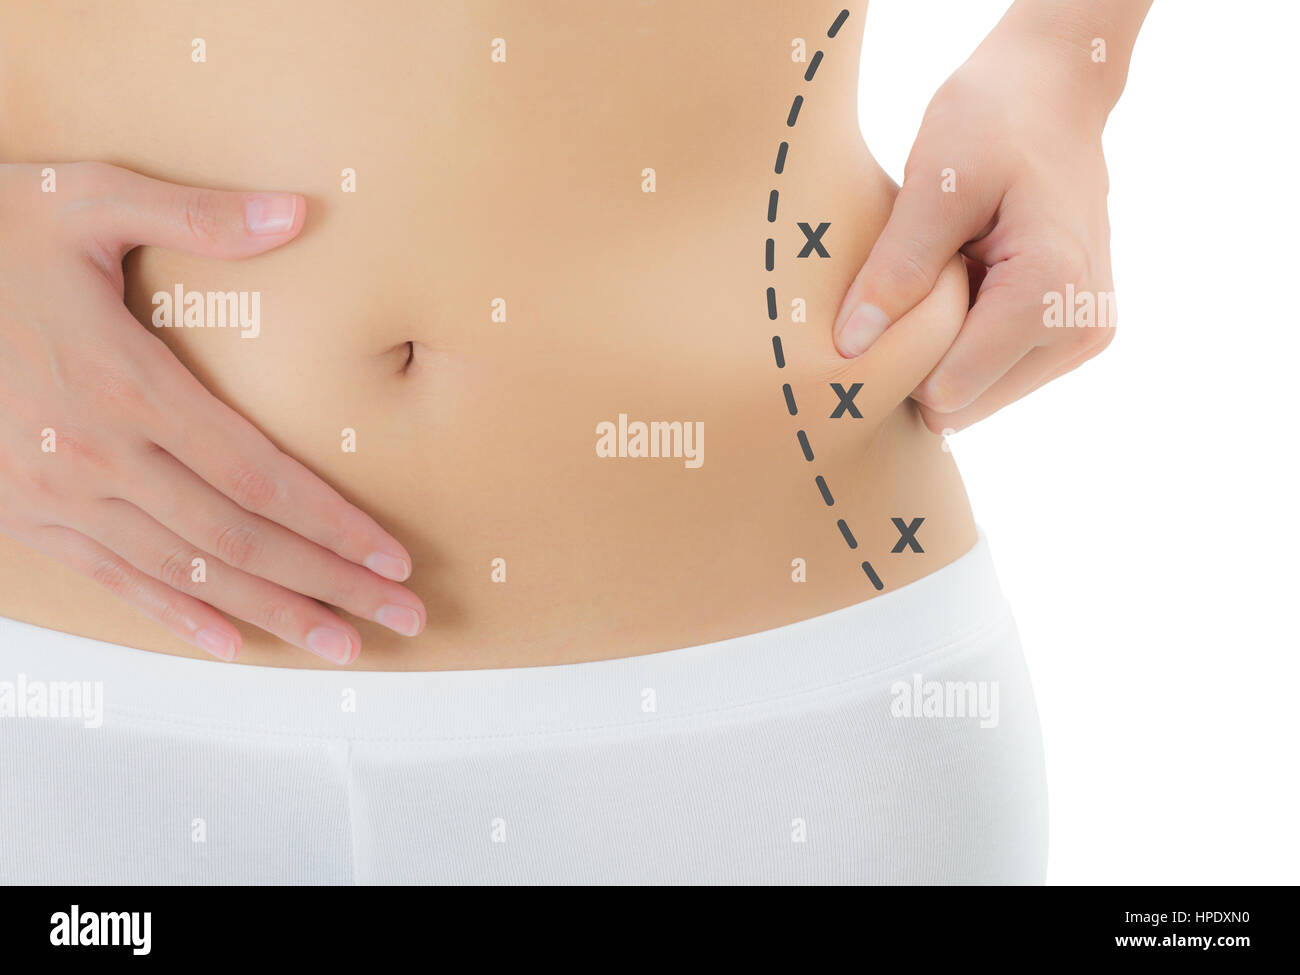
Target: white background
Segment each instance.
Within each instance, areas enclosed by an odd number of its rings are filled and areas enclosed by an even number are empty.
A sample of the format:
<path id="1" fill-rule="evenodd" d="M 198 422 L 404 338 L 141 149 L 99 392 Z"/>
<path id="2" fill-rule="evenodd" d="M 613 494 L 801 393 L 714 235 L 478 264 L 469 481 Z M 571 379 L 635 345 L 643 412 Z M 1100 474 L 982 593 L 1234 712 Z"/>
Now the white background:
<path id="1" fill-rule="evenodd" d="M 1050 883 L 1300 883 L 1300 639 L 1297 635 L 1297 458 L 1300 430 L 1291 420 L 1300 392 L 1295 237 L 1300 224 L 1296 95 L 1300 4 L 1157 0 L 1138 40 L 1127 89 L 1106 130 L 1113 260 L 1120 324 L 1114 343 L 1100 357 L 950 440 L 1020 626 L 1043 720 L 1051 805 Z M 928 98 L 999 19 L 1009 0 L 873 0 L 866 25 L 859 114 L 868 146 L 897 182 Z"/>

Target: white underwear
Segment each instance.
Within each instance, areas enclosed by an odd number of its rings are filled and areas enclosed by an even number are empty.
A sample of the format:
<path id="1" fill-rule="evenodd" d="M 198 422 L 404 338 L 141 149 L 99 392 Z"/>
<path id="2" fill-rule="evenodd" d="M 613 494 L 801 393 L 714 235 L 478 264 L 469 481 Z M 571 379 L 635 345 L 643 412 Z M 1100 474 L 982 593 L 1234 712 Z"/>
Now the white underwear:
<path id="1" fill-rule="evenodd" d="M 1043 883 L 1047 834 L 1043 757 L 1037 715 L 1017 636 L 982 537 L 965 557 L 917 582 L 863 603 L 780 628 L 692 648 L 601 662 L 521 669 L 417 673 L 309 671 L 229 665 L 139 651 L 0 618 L 0 882 L 30 884 L 725 883 Z"/>

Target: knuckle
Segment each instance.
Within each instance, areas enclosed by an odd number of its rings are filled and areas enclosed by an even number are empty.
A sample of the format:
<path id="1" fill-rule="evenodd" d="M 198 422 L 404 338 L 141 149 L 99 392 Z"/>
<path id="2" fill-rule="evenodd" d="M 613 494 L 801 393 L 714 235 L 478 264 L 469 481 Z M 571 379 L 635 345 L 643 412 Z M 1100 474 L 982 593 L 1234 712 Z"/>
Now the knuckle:
<path id="1" fill-rule="evenodd" d="M 258 470 L 242 466 L 232 474 L 230 481 L 230 497 L 244 509 L 256 512 L 263 511 L 279 499 L 279 486 L 273 478 Z"/>
<path id="2" fill-rule="evenodd" d="M 217 534 L 213 550 L 219 559 L 234 567 L 243 567 L 249 565 L 257 556 L 261 547 L 261 535 L 255 525 L 246 521 L 240 521 L 222 528 Z"/>
<path id="3" fill-rule="evenodd" d="M 1098 333 L 1100 329 L 1093 327 L 1076 326 L 1075 328 L 1067 329 L 1065 333 L 1065 347 L 1081 351 L 1092 348 L 1100 339 Z"/>
<path id="4" fill-rule="evenodd" d="M 182 196 L 181 205 L 187 227 L 191 235 L 199 241 L 206 243 L 213 242 L 219 238 L 222 225 L 222 210 L 213 195 L 200 191 L 188 191 Z"/>
<path id="5" fill-rule="evenodd" d="M 94 371 L 89 377 L 85 388 L 94 405 L 100 410 L 130 417 L 139 417 L 150 413 L 150 399 L 143 386 L 123 371 L 102 368 Z"/>
<path id="6" fill-rule="evenodd" d="M 1077 284 L 1089 276 L 1090 261 L 1086 248 L 1079 242 L 1069 237 L 1059 237 L 1039 246 L 1035 255 L 1046 279 L 1056 285 Z"/>
<path id="7" fill-rule="evenodd" d="M 178 590 L 188 588 L 191 580 L 192 564 L 195 553 L 190 548 L 181 548 L 173 551 L 164 558 L 158 568 L 157 577 L 171 588 Z"/>
<path id="8" fill-rule="evenodd" d="M 920 245 L 913 243 L 906 243 L 890 255 L 873 277 L 876 287 L 881 293 L 911 297 L 920 297 L 929 292 L 931 285 L 931 275 L 921 255 Z"/>
<path id="9" fill-rule="evenodd" d="M 79 403 L 89 407 L 97 421 L 102 423 L 102 418 L 123 414 L 135 419 L 151 409 L 153 400 L 148 391 L 148 384 L 135 362 L 122 354 L 121 350 L 84 345 L 65 355 L 56 350 L 51 360 L 51 375 L 57 387 Z"/>
<path id="10" fill-rule="evenodd" d="M 51 457 L 71 458 L 78 466 L 66 471 L 65 476 L 58 479 L 58 486 L 75 494 L 78 487 L 85 488 L 85 476 L 111 474 L 115 469 L 105 450 L 101 439 L 79 427 L 66 426 L 56 431 L 55 450 Z"/>
<path id="11" fill-rule="evenodd" d="M 6 466 L 4 472 L 6 508 L 17 508 L 20 502 L 27 509 L 43 509 L 56 501 L 59 496 L 54 483 L 54 476 L 49 465 L 36 463 L 19 463 Z"/>
<path id="12" fill-rule="evenodd" d="M 961 110 L 961 106 L 968 102 L 966 89 L 968 86 L 959 75 L 952 75 L 935 92 L 926 107 L 922 122 L 922 131 L 929 124 L 946 118 Z M 981 94 L 980 101 L 985 100 Z"/>
<path id="13" fill-rule="evenodd" d="M 111 592 L 120 596 L 126 594 L 130 587 L 130 572 L 122 562 L 114 557 L 108 556 L 101 556 L 93 559 L 88 568 L 87 574 L 91 579 Z"/>
<path id="14" fill-rule="evenodd" d="M 1076 339 L 1078 351 L 1081 357 L 1085 361 L 1099 354 L 1109 346 L 1114 337 L 1114 329 L 1106 327 L 1094 327 L 1081 330 L 1083 334 Z"/>
<path id="15" fill-rule="evenodd" d="M 301 613 L 281 599 L 262 603 L 255 614 L 255 619 L 259 627 L 269 632 L 279 635 L 296 635 L 304 633 L 306 629 Z"/>
<path id="16" fill-rule="evenodd" d="M 115 467 L 90 437 L 61 424 L 52 438 L 53 449 L 34 458 L 11 458 L 11 463 L 0 463 L 0 480 L 4 480 L 1 490 L 7 505 L 12 504 L 30 512 L 45 511 L 70 501 L 83 500 L 100 485 L 113 480 Z"/>

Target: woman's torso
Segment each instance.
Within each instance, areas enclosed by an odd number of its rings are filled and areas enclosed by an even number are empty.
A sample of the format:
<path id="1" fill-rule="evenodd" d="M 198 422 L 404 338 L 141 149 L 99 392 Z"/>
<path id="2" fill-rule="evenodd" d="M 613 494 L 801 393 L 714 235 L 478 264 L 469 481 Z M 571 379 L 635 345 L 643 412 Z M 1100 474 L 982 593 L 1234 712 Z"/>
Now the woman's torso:
<path id="1" fill-rule="evenodd" d="M 299 240 L 257 259 L 225 263 L 143 248 L 127 259 L 127 304 L 210 389 L 391 531 L 415 558 L 411 586 L 429 606 L 429 628 L 413 640 L 358 621 L 365 645 L 357 666 L 376 669 L 478 668 L 569 662 L 666 650 L 770 628 L 875 596 L 865 560 L 889 591 L 945 565 L 972 546 L 976 535 L 955 465 L 904 398 L 945 349 L 965 310 L 965 278 L 953 267 L 924 306 L 861 361 L 843 361 L 833 349 L 830 327 L 840 300 L 885 220 L 894 188 L 861 143 L 856 124 L 857 56 L 866 4 L 856 2 L 835 38 L 826 36 L 842 5 L 663 2 L 620 5 L 573 0 L 556 4 L 9 3 L 0 18 L 4 161 L 55 163 L 97 158 L 175 182 L 223 188 L 294 190 L 309 197 L 308 223 Z M 6 539 L 0 539 L 0 615 L 153 651 L 199 655 L 92 583 Z M 154 294 L 183 291 L 259 293 L 257 337 L 235 328 L 154 328 Z M 703 440 L 668 441 L 683 457 L 599 456 L 598 443 L 624 454 L 620 416 L 634 441 L 637 422 L 680 423 Z M 313 667 L 314 659 L 244 624 L 243 663 Z M 862 384 L 848 408 L 835 390 Z M 917 518 L 916 544 L 897 544 Z"/>

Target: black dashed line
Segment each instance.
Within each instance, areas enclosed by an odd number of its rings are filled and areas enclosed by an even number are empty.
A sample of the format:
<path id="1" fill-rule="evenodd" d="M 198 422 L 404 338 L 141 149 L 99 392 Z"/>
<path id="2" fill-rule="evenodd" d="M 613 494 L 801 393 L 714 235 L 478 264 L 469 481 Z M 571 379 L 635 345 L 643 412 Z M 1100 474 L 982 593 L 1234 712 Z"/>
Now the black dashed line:
<path id="1" fill-rule="evenodd" d="M 861 564 L 863 570 L 866 574 L 876 590 L 882 590 L 885 586 L 869 562 L 864 560 Z"/>
<path id="2" fill-rule="evenodd" d="M 806 434 L 802 429 L 797 432 L 797 437 L 805 459 L 811 463 L 814 459 L 814 455 Z"/>
<path id="3" fill-rule="evenodd" d="M 813 462 L 814 455 L 807 433 L 802 429 L 797 431 L 797 439 L 806 461 Z M 774 173 L 781 175 L 784 171 L 789 149 L 789 143 L 783 140 L 779 145 Z M 854 550 L 859 546 L 845 519 L 838 519 L 836 524 L 849 548 Z M 780 336 L 772 336 L 772 345 L 777 369 L 785 369 L 785 356 Z M 876 590 L 882 590 L 884 585 L 869 561 L 863 561 L 860 566 Z M 823 51 L 817 50 L 804 75 L 805 81 L 812 82 L 823 59 Z M 824 502 L 829 506 L 834 506 L 834 499 L 824 478 L 820 474 L 814 479 Z M 797 416 L 797 408 L 792 387 L 787 383 L 782 385 L 782 392 L 790 415 Z M 778 192 L 775 188 L 770 191 L 767 216 L 769 224 L 777 222 Z M 787 127 L 795 127 L 804 97 L 796 94 L 787 119 Z M 774 238 L 767 238 L 765 249 L 765 269 L 770 272 L 774 270 L 775 258 Z M 851 12 L 844 8 L 826 33 L 829 38 L 835 38 Z M 775 322 L 777 316 L 775 289 L 768 286 L 766 293 L 769 318 Z"/>
<path id="4" fill-rule="evenodd" d="M 803 95 L 795 95 L 786 123 L 788 127 L 793 127 L 796 125 L 800 109 L 803 103 Z"/>
<path id="5" fill-rule="evenodd" d="M 858 544 L 844 519 L 838 519 L 837 525 L 850 549 L 856 549 Z"/>
<path id="6" fill-rule="evenodd" d="M 816 72 L 823 58 L 823 52 L 819 50 L 814 55 L 804 76 L 804 80 L 811 82 L 814 78 Z"/>
<path id="7" fill-rule="evenodd" d="M 784 383 L 782 388 L 788 410 L 791 416 L 797 415 L 797 408 L 791 386 Z"/>

